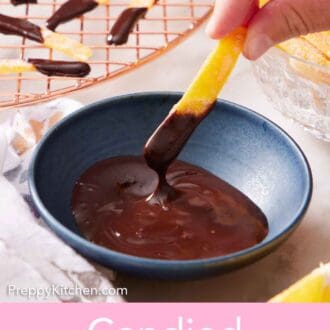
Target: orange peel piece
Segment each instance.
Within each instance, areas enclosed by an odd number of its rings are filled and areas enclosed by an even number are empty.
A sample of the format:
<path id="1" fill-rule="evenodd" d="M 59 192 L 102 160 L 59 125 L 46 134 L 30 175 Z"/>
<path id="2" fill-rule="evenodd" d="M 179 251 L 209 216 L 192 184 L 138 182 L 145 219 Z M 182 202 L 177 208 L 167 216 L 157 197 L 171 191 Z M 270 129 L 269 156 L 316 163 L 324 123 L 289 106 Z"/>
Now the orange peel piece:
<path id="1" fill-rule="evenodd" d="M 0 60 L 0 74 L 16 74 L 26 72 L 31 72 L 36 70 L 34 66 L 31 64 L 23 60 L 17 59 L 3 59 L 5 60 Z"/>
<path id="2" fill-rule="evenodd" d="M 301 76 L 317 83 L 321 83 L 330 84 L 330 76 L 328 68 L 330 67 L 330 31 L 322 31 L 324 32 L 313 33 L 288 40 L 278 45 L 278 47 L 293 56 L 297 58 L 297 59 L 291 58 L 289 61 L 291 67 Z M 260 8 L 267 4 L 270 0 L 259 0 L 259 6 Z M 323 67 L 327 69 L 317 68 L 317 66 L 313 66 L 313 63 Z M 304 63 L 298 60 L 298 58 L 310 63 Z"/>
<path id="3" fill-rule="evenodd" d="M 321 52 L 322 52 L 325 57 L 330 61 L 330 31 L 325 31 L 323 32 L 315 33 L 306 35 L 301 37 L 311 44 Z"/>
<path id="4" fill-rule="evenodd" d="M 270 0 L 259 0 L 259 6 L 260 8 L 267 4 Z"/>
<path id="5" fill-rule="evenodd" d="M 315 303 L 330 302 L 330 264 L 322 265 L 311 273 L 297 282 L 287 289 L 270 300 L 270 302 L 277 303 Z"/>
<path id="6" fill-rule="evenodd" d="M 157 1 L 158 0 L 131 0 L 130 4 L 129 5 L 130 8 L 152 8 Z"/>
<path id="7" fill-rule="evenodd" d="M 96 2 L 100 5 L 107 5 L 109 2 L 109 0 L 96 0 Z"/>
<path id="8" fill-rule="evenodd" d="M 92 50 L 88 47 L 82 44 L 77 41 L 66 36 L 46 29 L 42 29 L 42 33 L 44 40 L 44 45 L 49 48 L 53 49 L 62 53 L 70 57 L 79 61 L 86 62 L 92 55 Z"/>
<path id="9" fill-rule="evenodd" d="M 174 107 L 174 111 L 179 114 L 193 114 L 197 116 L 204 114 L 216 100 L 231 73 L 235 66 L 240 54 L 241 54 L 246 36 L 246 28 L 238 28 L 220 41 L 212 53 L 208 57 L 194 80 L 182 98 Z"/>
<path id="10" fill-rule="evenodd" d="M 279 48 L 280 48 L 291 55 L 308 62 L 313 63 L 320 65 L 327 65 L 330 63 L 325 56 L 318 49 L 302 38 L 294 38 L 279 44 Z"/>

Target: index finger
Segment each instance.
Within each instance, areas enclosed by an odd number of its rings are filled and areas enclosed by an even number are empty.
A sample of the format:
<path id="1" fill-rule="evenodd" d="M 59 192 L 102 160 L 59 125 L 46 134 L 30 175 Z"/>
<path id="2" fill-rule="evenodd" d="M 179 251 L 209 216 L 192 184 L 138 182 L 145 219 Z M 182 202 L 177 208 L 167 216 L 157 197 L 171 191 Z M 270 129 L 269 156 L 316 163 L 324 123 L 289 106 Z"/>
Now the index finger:
<path id="1" fill-rule="evenodd" d="M 243 26 L 247 24 L 251 17 L 255 14 L 259 7 L 259 0 L 217 0 L 213 14 L 211 18 L 207 27 L 207 32 L 211 38 L 217 39 L 221 38 L 225 36 L 239 26 Z"/>

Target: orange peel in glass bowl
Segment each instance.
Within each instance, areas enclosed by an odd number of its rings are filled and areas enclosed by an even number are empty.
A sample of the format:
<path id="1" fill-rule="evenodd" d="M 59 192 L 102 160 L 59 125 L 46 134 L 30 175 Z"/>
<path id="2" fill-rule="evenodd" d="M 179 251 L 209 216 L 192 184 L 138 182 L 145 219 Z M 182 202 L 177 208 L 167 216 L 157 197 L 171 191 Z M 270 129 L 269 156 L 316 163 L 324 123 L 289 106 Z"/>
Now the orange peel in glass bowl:
<path id="1" fill-rule="evenodd" d="M 315 35 L 312 37 L 309 36 L 292 39 L 285 42 L 281 43 L 278 47 L 293 57 L 289 58 L 289 63 L 296 73 L 316 83 L 326 84 L 330 84 L 330 70 L 325 70 L 330 67 L 330 61 L 326 54 L 322 52 L 321 48 L 317 48 L 317 43 L 313 44 L 309 42 L 309 38 L 313 38 L 313 40 L 319 40 Z M 329 36 L 329 42 L 330 40 L 330 34 Z"/>
<path id="2" fill-rule="evenodd" d="M 324 32 L 313 33 L 295 38 L 293 38 L 278 45 L 280 49 L 292 56 L 289 60 L 290 65 L 296 73 L 312 81 L 317 83 L 330 84 L 330 77 L 329 70 L 324 70 L 324 68 L 330 68 L 330 31 L 322 31 Z M 262 7 L 267 4 L 270 0 L 259 0 L 259 7 Z"/>
<path id="3" fill-rule="evenodd" d="M 330 31 L 326 31 L 322 32 L 316 33 L 306 35 L 301 37 L 304 39 L 321 52 L 328 60 L 329 62 L 330 58 Z"/>

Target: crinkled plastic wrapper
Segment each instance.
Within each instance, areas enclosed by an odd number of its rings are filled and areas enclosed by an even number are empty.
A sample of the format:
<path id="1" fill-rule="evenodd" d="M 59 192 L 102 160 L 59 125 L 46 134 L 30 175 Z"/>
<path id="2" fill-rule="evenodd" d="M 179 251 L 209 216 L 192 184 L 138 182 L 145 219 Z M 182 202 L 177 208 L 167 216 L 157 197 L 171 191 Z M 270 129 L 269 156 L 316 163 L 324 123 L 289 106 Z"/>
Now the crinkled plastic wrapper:
<path id="1" fill-rule="evenodd" d="M 102 269 L 102 274 L 91 264 L 79 255 L 50 232 L 33 208 L 27 185 L 27 176 L 29 163 L 35 146 L 42 137 L 54 124 L 67 115 L 80 108 L 82 104 L 69 99 L 59 99 L 48 103 L 14 110 L 0 111 L 0 255 L 0 266 L 3 271 L 0 275 L 0 301 L 26 301 L 27 297 L 10 297 L 5 292 L 5 285 L 18 283 L 29 288 L 45 288 L 49 289 L 53 286 L 82 289 L 86 288 L 95 289 L 101 292 L 114 289 L 108 279 L 113 279 L 114 273 L 110 270 Z M 30 300 L 43 301 L 98 302 L 116 302 L 121 301 L 121 297 L 101 294 L 86 296 L 78 291 L 68 295 L 55 292 L 50 296 L 34 297 Z M 27 203 L 23 202 L 21 195 Z"/>
<path id="2" fill-rule="evenodd" d="M 62 98 L 46 104 L 42 104 L 14 110 L 7 110 L 0 114 L 0 173 L 4 174 L 16 187 L 23 195 L 27 193 L 26 176 L 28 165 L 33 149 L 47 131 L 53 126 L 67 115 L 78 109 L 82 106 L 80 103 L 70 99 Z"/>

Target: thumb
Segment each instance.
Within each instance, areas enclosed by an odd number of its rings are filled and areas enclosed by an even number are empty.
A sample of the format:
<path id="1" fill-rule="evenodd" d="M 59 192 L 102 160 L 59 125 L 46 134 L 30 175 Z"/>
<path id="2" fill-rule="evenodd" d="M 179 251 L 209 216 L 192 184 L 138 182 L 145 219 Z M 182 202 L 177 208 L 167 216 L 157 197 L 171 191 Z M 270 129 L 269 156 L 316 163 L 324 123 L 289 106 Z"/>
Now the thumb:
<path id="1" fill-rule="evenodd" d="M 310 33 L 330 29 L 330 0 L 272 0 L 267 5 L 258 11 L 249 24 L 247 39 L 245 44 L 244 53 L 248 59 L 255 60 L 274 45 L 291 38 Z"/>

